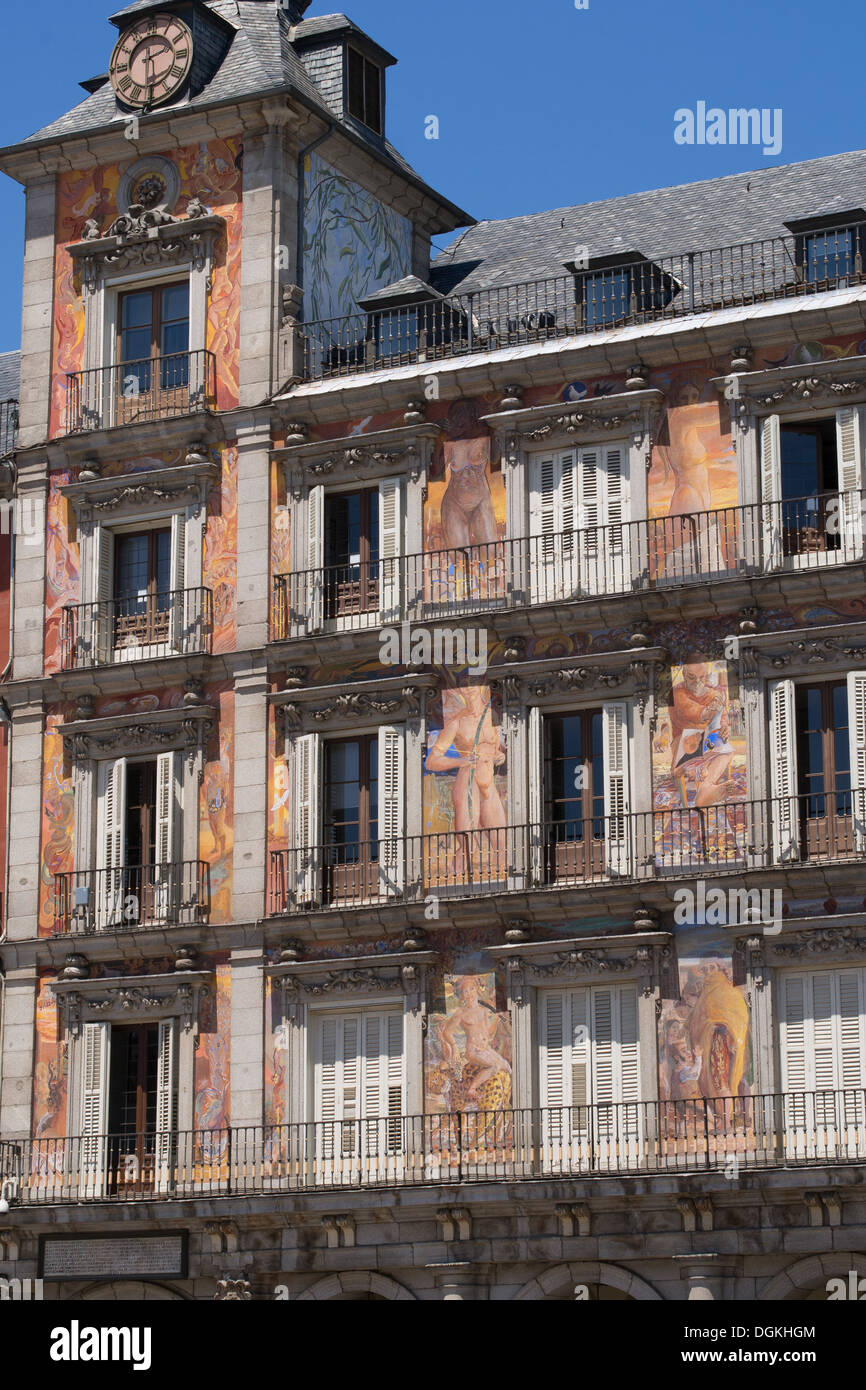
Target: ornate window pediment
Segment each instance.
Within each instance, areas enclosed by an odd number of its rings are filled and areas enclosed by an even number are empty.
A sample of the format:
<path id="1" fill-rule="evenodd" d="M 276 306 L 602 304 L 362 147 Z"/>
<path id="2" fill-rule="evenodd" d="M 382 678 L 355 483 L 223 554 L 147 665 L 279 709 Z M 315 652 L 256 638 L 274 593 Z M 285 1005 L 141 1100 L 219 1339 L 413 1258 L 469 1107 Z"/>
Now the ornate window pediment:
<path id="1" fill-rule="evenodd" d="M 422 419 L 420 423 L 407 424 L 403 427 L 323 441 L 306 442 L 307 425 L 290 422 L 287 447 L 273 451 L 273 457 L 283 463 L 288 493 L 297 499 L 307 486 L 321 481 L 338 485 L 352 480 L 378 478 L 396 471 L 408 471 L 412 482 L 417 482 L 427 467 L 433 444 L 441 432 L 440 426 Z"/>
<path id="2" fill-rule="evenodd" d="M 385 721 L 424 718 L 427 691 L 435 686 L 435 677 L 420 676 L 416 678 L 403 677 L 393 680 L 376 681 L 370 690 L 348 690 L 344 687 L 293 689 L 271 695 L 271 701 L 282 713 L 286 737 L 304 730 L 355 728 L 361 722 L 376 724 Z"/>
<path id="3" fill-rule="evenodd" d="M 103 233 L 93 218 L 87 221 L 83 239 L 67 248 L 88 289 L 94 289 L 100 280 L 111 274 L 188 264 L 196 271 L 205 270 L 210 277 L 216 240 L 226 224 L 221 216 L 209 214 L 200 199 L 195 198 L 190 201 L 185 219 L 178 218 L 160 208 L 147 209 L 133 204 L 126 213 L 121 213 Z"/>
<path id="4" fill-rule="evenodd" d="M 730 400 L 735 414 L 743 431 L 751 428 L 755 417 L 770 413 L 822 409 L 831 412 L 840 407 L 866 401 L 866 355 L 821 362 L 737 373 L 714 379 L 712 384 Z"/>
<path id="5" fill-rule="evenodd" d="M 66 749 L 74 762 L 110 757 L 114 753 L 134 752 L 143 755 L 160 752 L 172 747 L 187 750 L 191 763 L 203 757 L 205 746 L 216 724 L 216 710 L 211 706 L 198 705 L 148 712 L 132 716 L 128 712 L 101 718 L 80 718 L 60 724 L 59 729 Z"/>
<path id="6" fill-rule="evenodd" d="M 94 460 L 85 460 L 78 480 L 63 487 L 61 491 L 76 509 L 80 520 L 85 523 L 97 519 L 114 520 L 146 510 L 160 510 L 171 511 L 192 506 L 204 508 L 210 487 L 219 474 L 218 465 L 206 456 L 204 445 L 196 443 L 189 447 L 186 462 L 178 467 L 152 469 L 128 474 L 101 476 Z"/>
<path id="7" fill-rule="evenodd" d="M 201 1004 L 212 986 L 213 974 L 208 970 L 187 970 L 168 974 L 141 975 L 57 981 L 51 986 L 61 1007 L 66 1028 L 74 1035 L 78 1034 L 83 1023 L 94 1021 L 122 1023 L 143 1019 L 165 1019 L 178 1016 L 186 1033 L 197 1029 Z"/>
<path id="8" fill-rule="evenodd" d="M 589 979 L 607 980 L 627 977 L 636 978 L 641 995 L 648 998 L 661 986 L 664 974 L 673 958 L 673 935 L 666 930 L 519 944 L 489 948 L 490 955 L 505 960 L 511 1000 L 519 1006 L 526 1002 L 528 987 L 553 981 L 560 985 L 575 982 L 585 983 Z"/>
<path id="9" fill-rule="evenodd" d="M 643 389 L 599 397 L 590 397 L 571 406 L 560 401 L 555 404 L 502 411 L 482 417 L 484 422 L 505 438 L 505 451 L 509 454 L 539 446 L 553 446 L 604 439 L 612 436 L 633 437 L 648 448 L 657 425 L 664 399 L 664 393 L 656 389 Z"/>
<path id="10" fill-rule="evenodd" d="M 405 996 L 408 1007 L 414 1014 L 425 1007 L 426 977 L 438 958 L 434 951 L 409 951 L 382 955 L 284 964 L 267 967 L 266 973 L 282 990 L 287 1013 L 293 1017 L 292 1008 L 316 999 L 374 995 Z"/>
<path id="11" fill-rule="evenodd" d="M 837 671 L 843 673 L 855 666 L 866 667 L 866 623 L 847 623 L 842 630 L 838 625 L 760 634 L 740 639 L 740 659 L 742 680 L 754 680 L 762 677 L 775 678 L 782 672 L 787 676 L 810 676 Z"/>

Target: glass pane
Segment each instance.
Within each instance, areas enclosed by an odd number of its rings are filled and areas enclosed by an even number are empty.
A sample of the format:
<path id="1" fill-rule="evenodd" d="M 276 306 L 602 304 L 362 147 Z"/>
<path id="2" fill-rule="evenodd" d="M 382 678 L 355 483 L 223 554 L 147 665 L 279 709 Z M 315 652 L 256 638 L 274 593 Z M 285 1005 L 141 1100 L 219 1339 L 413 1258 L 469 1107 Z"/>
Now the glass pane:
<path id="1" fill-rule="evenodd" d="M 820 491 L 820 439 L 814 431 L 804 430 L 794 426 L 788 426 L 781 429 L 781 466 L 783 499 L 816 496 Z M 798 508 L 786 509 L 785 522 L 786 526 L 803 525 L 805 520 Z"/>
<path id="2" fill-rule="evenodd" d="M 124 329 L 121 336 L 121 361 L 125 363 L 134 363 L 149 359 L 151 354 L 151 329 L 147 328 L 132 328 Z"/>
<path id="3" fill-rule="evenodd" d="M 148 583 L 148 537 L 145 533 L 137 535 L 122 535 L 117 537 L 115 553 L 116 579 L 116 596 L 120 599 L 146 595 Z"/>
<path id="4" fill-rule="evenodd" d="M 167 356 L 174 354 L 187 353 L 189 345 L 189 336 L 188 325 L 186 321 L 164 324 L 162 331 L 162 355 Z"/>
<path id="5" fill-rule="evenodd" d="M 584 284 L 586 321 L 588 325 L 598 325 L 610 323 L 627 316 L 629 309 L 630 287 L 630 272 L 626 270 L 617 270 L 600 273 L 586 278 Z"/>
<path id="6" fill-rule="evenodd" d="M 144 291 L 125 295 L 122 300 L 121 316 L 121 327 L 125 329 L 139 327 L 151 327 L 152 320 L 153 297 L 151 291 Z"/>
<path id="7" fill-rule="evenodd" d="M 853 259 L 852 248 L 853 234 L 851 230 L 829 230 L 806 237 L 806 270 L 807 280 L 811 283 L 832 279 L 850 274 L 853 269 Z"/>
<path id="8" fill-rule="evenodd" d="M 185 282 L 165 287 L 162 293 L 162 320 L 164 324 L 178 320 L 187 320 L 189 313 L 189 284 Z"/>

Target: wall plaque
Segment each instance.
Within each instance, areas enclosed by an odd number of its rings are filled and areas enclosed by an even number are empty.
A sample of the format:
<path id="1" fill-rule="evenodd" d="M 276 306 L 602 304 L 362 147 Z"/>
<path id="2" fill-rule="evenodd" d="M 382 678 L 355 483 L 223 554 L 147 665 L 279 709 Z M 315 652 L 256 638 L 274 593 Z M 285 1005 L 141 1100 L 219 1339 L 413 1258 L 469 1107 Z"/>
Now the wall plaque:
<path id="1" fill-rule="evenodd" d="M 40 1239 L 39 1277 L 50 1280 L 88 1280 L 96 1278 L 126 1279 L 131 1280 L 152 1277 L 186 1277 L 187 1253 L 187 1232 L 175 1234 L 126 1235 L 93 1237 L 75 1236 L 63 1237 L 45 1236 Z"/>

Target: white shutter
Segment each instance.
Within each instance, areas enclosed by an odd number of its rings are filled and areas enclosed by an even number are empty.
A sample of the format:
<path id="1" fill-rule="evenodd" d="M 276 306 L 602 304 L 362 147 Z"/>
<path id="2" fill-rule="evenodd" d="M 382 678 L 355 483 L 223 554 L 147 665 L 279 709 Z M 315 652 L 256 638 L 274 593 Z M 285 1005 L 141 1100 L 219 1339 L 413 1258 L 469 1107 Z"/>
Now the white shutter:
<path id="1" fill-rule="evenodd" d="M 764 547 L 763 566 L 765 570 L 778 568 L 782 561 L 782 511 L 781 446 L 780 421 L 778 415 L 772 415 L 765 418 L 761 428 L 761 510 L 763 543 Z"/>
<path id="2" fill-rule="evenodd" d="M 530 577 L 533 602 L 540 603 L 570 596 L 576 590 L 577 578 L 576 552 L 577 502 L 576 455 L 572 450 L 560 453 L 536 456 L 532 461 L 530 479 Z"/>
<path id="3" fill-rule="evenodd" d="M 627 467 L 627 452 L 623 446 L 610 446 L 604 452 L 604 520 L 606 524 L 603 548 L 602 593 L 626 592 L 631 586 L 631 540 L 628 522 L 630 512 L 629 501 L 629 483 Z"/>
<path id="4" fill-rule="evenodd" d="M 402 892 L 404 876 L 405 776 L 405 726 L 381 726 L 378 736 L 378 819 L 380 892 L 387 897 Z"/>
<path id="5" fill-rule="evenodd" d="M 768 694 L 770 713 L 770 748 L 771 822 L 774 863 L 789 862 L 799 858 L 799 822 L 798 779 L 796 755 L 796 714 L 794 682 L 788 678 L 770 683 Z"/>
<path id="6" fill-rule="evenodd" d="M 186 649 L 188 637 L 186 616 L 187 604 L 185 593 L 186 581 L 186 519 L 184 513 L 174 513 L 171 520 L 170 592 L 170 644 L 172 651 L 183 653 Z"/>
<path id="7" fill-rule="evenodd" d="M 841 531 L 842 555 L 847 562 L 863 556 L 863 426 L 864 412 L 861 406 L 842 408 L 836 414 L 836 425 L 838 480 L 840 494 L 839 523 Z"/>
<path id="8" fill-rule="evenodd" d="M 601 474 L 601 457 L 599 448 L 579 450 L 577 463 L 578 499 L 579 590 L 581 594 L 598 594 L 604 591 L 605 551 L 605 534 L 602 529 L 604 517 L 604 484 Z"/>
<path id="9" fill-rule="evenodd" d="M 94 605 L 93 620 L 83 636 L 83 641 L 93 643 L 96 659 L 100 665 L 113 661 L 114 655 L 114 533 L 97 522 L 93 532 L 93 585 L 92 592 Z"/>
<path id="10" fill-rule="evenodd" d="M 178 807 L 181 771 L 181 755 L 175 751 L 157 755 L 156 795 L 156 853 L 155 882 L 157 915 L 161 918 L 172 918 L 180 905 L 182 867 L 174 862 L 178 856 L 179 842 Z"/>
<path id="11" fill-rule="evenodd" d="M 177 1043 L 176 1020 L 170 1019 L 159 1022 L 156 1113 L 156 1171 L 155 1178 L 157 1190 L 165 1192 L 173 1186 L 175 1181 L 174 1162 L 177 1149 L 176 1122 L 176 1053 Z"/>
<path id="12" fill-rule="evenodd" d="M 569 1057 L 565 1036 L 567 996 L 561 992 L 544 991 L 542 995 L 540 1039 L 540 1096 L 542 1111 L 542 1139 L 545 1168 L 561 1168 L 570 1143 L 572 1116 L 569 1108 L 571 1100 L 566 1073 Z"/>
<path id="13" fill-rule="evenodd" d="M 294 871 L 290 876 L 294 881 L 298 903 L 312 903 L 318 899 L 321 868 L 320 855 L 320 777 L 321 743 L 319 734 L 297 736 L 294 741 L 293 753 Z"/>
<path id="14" fill-rule="evenodd" d="M 105 1187 L 107 1160 L 107 1148 L 105 1131 L 107 1107 L 110 1025 L 102 1022 L 84 1023 L 80 1036 L 79 1053 L 81 1059 L 79 1089 L 79 1130 L 80 1136 L 79 1187 L 82 1198 L 102 1195 Z"/>
<path id="15" fill-rule="evenodd" d="M 127 759 L 121 758 L 110 762 L 102 762 L 98 765 L 97 838 L 97 872 L 90 912 L 98 929 L 123 924 L 125 849 L 126 791 Z"/>
<path id="16" fill-rule="evenodd" d="M 404 1081 L 403 1050 L 403 1021 L 400 1012 L 382 1014 L 368 1013 L 363 1015 L 364 1053 L 363 1062 L 363 1111 L 364 1151 L 379 1160 L 379 1167 L 384 1156 L 401 1150 L 401 1119 L 403 1111 Z"/>
<path id="17" fill-rule="evenodd" d="M 306 626 L 308 633 L 321 630 L 323 620 L 324 560 L 324 486 L 316 485 L 309 489 L 307 500 L 307 545 L 305 581 L 306 591 L 304 595 Z"/>
<path id="18" fill-rule="evenodd" d="M 854 844 L 858 853 L 866 852 L 866 672 L 855 671 L 848 674 L 848 712 Z"/>
<path id="19" fill-rule="evenodd" d="M 545 834 L 544 823 L 544 726 L 542 713 L 539 707 L 534 706 L 529 709 L 527 739 L 528 827 L 527 842 L 530 847 L 530 873 L 532 883 L 542 883 L 544 876 Z"/>
<path id="20" fill-rule="evenodd" d="M 317 1151 L 323 1159 L 337 1161 L 360 1157 L 363 1161 L 360 1174 L 374 1177 L 385 1168 L 387 1156 L 397 1153 L 402 1148 L 400 1123 L 404 1106 L 403 1020 L 400 1011 L 381 1013 L 367 1012 L 343 1015 L 325 1015 L 320 1021 L 314 1085 L 314 1117 L 318 1134 Z"/>
<path id="21" fill-rule="evenodd" d="M 785 1106 L 787 1133 L 786 1145 L 795 1150 L 802 1147 L 807 1119 L 812 1113 L 812 1103 L 805 1098 L 814 1087 L 811 1059 L 811 1047 L 807 1052 L 806 1023 L 807 1013 L 811 1008 L 811 1001 L 807 999 L 808 978 L 804 973 L 783 977 L 783 1000 L 781 1013 L 780 1052 L 783 1091 L 786 1097 Z M 811 1028 L 809 1042 L 811 1046 Z"/>
<path id="22" fill-rule="evenodd" d="M 606 861 L 610 874 L 624 875 L 629 873 L 631 859 L 630 850 L 631 837 L 629 781 L 630 777 L 628 723 L 628 708 L 625 702 L 606 702 L 603 706 L 603 733 Z"/>
<path id="23" fill-rule="evenodd" d="M 390 477 L 379 482 L 380 597 L 379 602 L 381 623 L 399 621 L 401 614 L 401 543 L 402 521 L 402 487 L 400 478 Z"/>
<path id="24" fill-rule="evenodd" d="M 787 1150 L 821 1158 L 839 1148 L 849 1157 L 866 1150 L 864 1087 L 866 1083 L 866 1020 L 864 1016 L 864 973 L 862 969 L 791 974 L 783 977 L 784 996 L 781 1035 L 782 1085 L 786 1096 Z"/>

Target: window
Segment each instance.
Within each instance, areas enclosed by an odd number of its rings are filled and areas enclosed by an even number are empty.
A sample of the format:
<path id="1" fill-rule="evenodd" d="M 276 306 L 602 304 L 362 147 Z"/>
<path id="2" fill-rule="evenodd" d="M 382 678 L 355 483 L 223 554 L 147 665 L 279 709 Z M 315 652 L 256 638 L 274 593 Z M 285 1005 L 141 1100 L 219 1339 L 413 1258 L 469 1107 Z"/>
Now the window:
<path id="1" fill-rule="evenodd" d="M 773 840 L 777 860 L 841 859 L 865 848 L 863 811 L 866 792 L 866 673 L 852 672 L 846 678 L 817 684 L 780 680 L 770 684 L 770 745 Z"/>
<path id="2" fill-rule="evenodd" d="M 376 134 L 382 135 L 382 69 L 351 46 L 347 48 L 348 86 L 348 111 Z"/>
<path id="3" fill-rule="evenodd" d="M 640 1072 L 637 989 L 631 984 L 617 987 L 596 986 L 563 991 L 540 991 L 540 1092 L 543 1115 L 544 1147 L 549 1167 L 603 1167 L 606 1160 L 617 1163 L 625 1153 L 640 1161 Z"/>
<path id="4" fill-rule="evenodd" d="M 649 261 L 633 260 L 630 264 L 601 268 L 577 274 L 577 292 L 584 327 L 590 329 L 607 327 L 624 322 L 634 315 L 651 315 L 663 309 L 672 299 L 675 287 L 671 277 Z"/>
<path id="5" fill-rule="evenodd" d="M 396 1163 L 404 1147 L 401 1120 L 404 1110 L 403 1016 L 399 1010 L 381 1012 L 363 1011 L 347 1014 L 326 1014 L 317 1019 L 314 1026 L 313 1099 L 317 1154 L 326 1172 L 344 1178 L 355 1168 L 359 1179 L 373 1180 Z"/>
<path id="6" fill-rule="evenodd" d="M 379 610 L 379 491 L 375 488 L 352 493 L 330 494 L 325 498 L 325 605 L 328 618 Z"/>
<path id="7" fill-rule="evenodd" d="M 531 460 L 529 512 L 530 526 L 530 586 L 534 603 L 588 594 L 620 592 L 631 587 L 630 539 L 628 526 L 629 498 L 627 454 L 623 445 L 561 451 L 537 456 Z"/>
<path id="8" fill-rule="evenodd" d="M 395 894 L 402 888 L 404 815 L 404 752 L 405 732 L 402 726 L 381 726 L 376 733 L 355 738 L 323 741 L 317 733 L 301 736 L 294 742 L 293 775 L 295 893 L 300 902 L 365 903 Z"/>
<path id="9" fill-rule="evenodd" d="M 179 792 L 181 774 L 180 753 L 168 752 L 151 759 L 131 760 L 124 758 L 98 765 L 97 865 L 94 908 L 97 927 L 103 928 L 170 919 L 179 911 L 182 873 L 175 861 L 180 847 Z"/>
<path id="10" fill-rule="evenodd" d="M 530 710 L 530 820 L 543 848 L 543 861 L 536 865 L 537 876 L 545 882 L 585 881 L 630 871 L 632 832 L 629 818 L 630 790 L 628 711 L 625 702 L 609 702 L 598 708 L 544 716 L 537 707 Z"/>
<path id="11" fill-rule="evenodd" d="M 158 524 L 147 529 L 113 530 L 98 523 L 93 533 L 93 631 L 89 635 L 100 664 L 161 656 L 185 651 L 196 640 L 195 605 L 185 592 L 187 528 L 185 515 L 175 514 L 168 524 Z"/>
<path id="12" fill-rule="evenodd" d="M 789 1151 L 816 1157 L 839 1148 L 850 1154 L 866 1150 L 866 1114 L 863 1089 L 866 1082 L 866 973 L 862 968 L 810 972 L 791 972 L 781 976 L 780 1039 L 782 1087 L 786 1097 L 786 1140 Z"/>
<path id="13" fill-rule="evenodd" d="M 172 1019 L 126 1026 L 100 1022 L 84 1024 L 79 1047 L 79 1131 L 81 1138 L 81 1182 L 85 1195 L 119 1195 L 166 1189 L 172 1181 L 172 1161 L 176 1146 L 177 1082 L 177 1023 Z"/>
<path id="14" fill-rule="evenodd" d="M 402 482 L 399 478 L 382 479 L 376 488 L 350 492 L 326 491 L 321 485 L 310 489 L 307 500 L 307 570 L 293 584 L 293 607 L 299 608 L 307 631 L 319 630 L 326 620 L 338 628 L 358 628 L 395 620 L 401 613 Z"/>
<path id="15" fill-rule="evenodd" d="M 773 567 L 788 559 L 799 565 L 815 564 L 833 557 L 849 561 L 861 557 L 863 549 L 862 500 L 864 411 L 861 407 L 840 409 L 834 416 L 805 422 L 781 421 L 778 416 L 767 417 L 761 428 L 761 453 L 762 519 L 765 567 Z"/>
<path id="16" fill-rule="evenodd" d="M 798 247 L 798 257 L 806 283 L 817 288 L 832 288 L 847 277 L 862 274 L 863 226 L 848 226 L 816 230 L 801 236 Z"/>
<path id="17" fill-rule="evenodd" d="M 118 366 L 116 423 L 123 424 L 153 414 L 158 404 L 160 410 L 176 401 L 182 407 L 188 394 L 190 377 L 189 342 L 190 338 L 188 281 L 149 289 L 134 290 L 119 295 L 116 354 Z"/>

